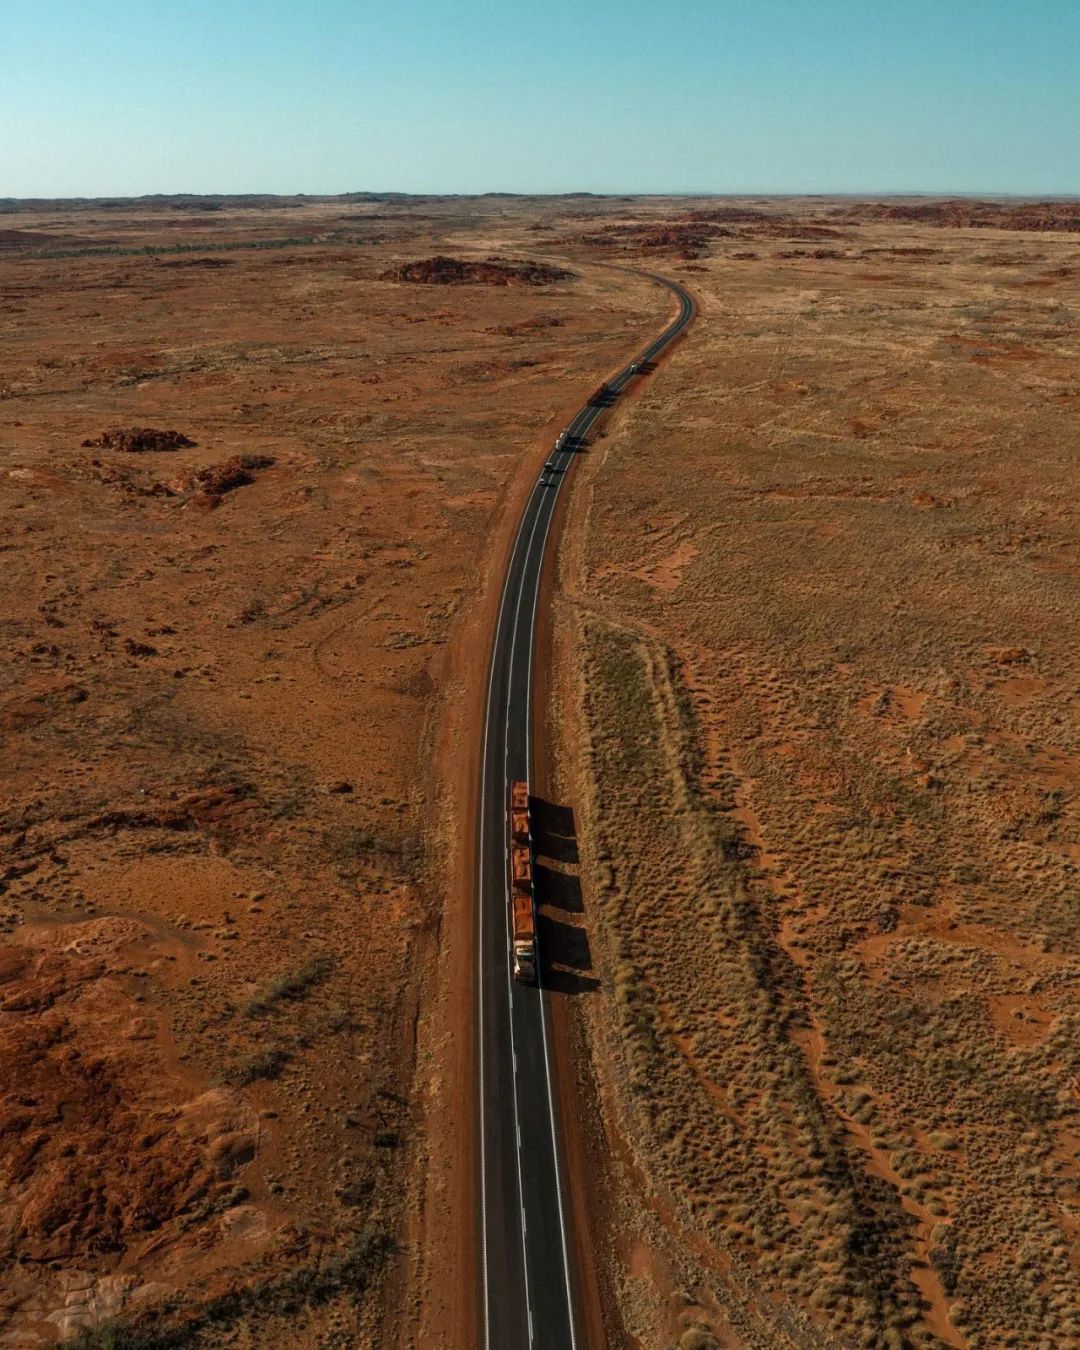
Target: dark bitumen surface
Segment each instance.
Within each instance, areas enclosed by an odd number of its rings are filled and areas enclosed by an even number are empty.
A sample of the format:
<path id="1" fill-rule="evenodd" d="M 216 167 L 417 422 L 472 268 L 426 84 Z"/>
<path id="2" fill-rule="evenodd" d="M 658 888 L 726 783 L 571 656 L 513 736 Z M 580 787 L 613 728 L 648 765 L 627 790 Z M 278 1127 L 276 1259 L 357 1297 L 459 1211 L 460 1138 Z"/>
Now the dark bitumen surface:
<path id="1" fill-rule="evenodd" d="M 487 1350 L 515 1350 L 532 1346 L 550 1350 L 576 1350 L 581 1344 L 575 1311 L 577 1285 L 571 1261 L 574 1249 L 562 1170 L 558 1096 L 549 1053 L 551 1039 L 542 947 L 538 987 L 514 982 L 510 947 L 507 809 L 510 780 L 531 778 L 531 685 L 537 604 L 543 563 L 558 494 L 570 488 L 567 470 L 586 432 L 637 376 L 630 366 L 653 360 L 693 318 L 693 301 L 680 285 L 655 276 L 681 303 L 678 317 L 606 386 L 612 396 L 601 406 L 585 405 L 570 424 L 568 445 L 550 456 L 528 499 L 508 568 L 492 654 L 484 736 L 478 830 L 478 1061 L 480 1344 Z"/>

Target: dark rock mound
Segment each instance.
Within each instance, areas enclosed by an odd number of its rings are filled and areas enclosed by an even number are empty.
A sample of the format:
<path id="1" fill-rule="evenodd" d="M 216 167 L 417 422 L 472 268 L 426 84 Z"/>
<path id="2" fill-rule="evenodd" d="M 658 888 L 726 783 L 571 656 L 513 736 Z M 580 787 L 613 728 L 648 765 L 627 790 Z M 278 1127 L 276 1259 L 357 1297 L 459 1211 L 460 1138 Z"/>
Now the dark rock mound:
<path id="1" fill-rule="evenodd" d="M 161 261 L 159 265 L 168 268 L 194 268 L 216 270 L 236 265 L 235 260 L 217 257 L 195 257 Z"/>
<path id="2" fill-rule="evenodd" d="M 671 223 L 624 224 L 605 226 L 598 230 L 581 234 L 575 242 L 609 252 L 618 251 L 630 256 L 644 256 L 657 253 L 673 253 L 682 259 L 693 260 L 706 251 L 710 240 L 725 237 L 744 237 L 735 231 L 712 222 L 686 221 Z"/>
<path id="3" fill-rule="evenodd" d="M 490 259 L 483 261 L 468 260 L 439 255 L 434 257 L 405 263 L 383 274 L 383 280 L 415 283 L 448 285 L 475 284 L 495 286 L 543 286 L 570 279 L 574 273 L 530 260 L 512 260 Z"/>
<path id="4" fill-rule="evenodd" d="M 688 211 L 685 215 L 686 220 L 697 222 L 730 223 L 746 223 L 768 220 L 766 213 L 760 209 L 732 206 L 723 206 Z"/>
<path id="5" fill-rule="evenodd" d="M 248 454 L 231 457 L 216 464 L 196 469 L 186 469 L 166 486 L 171 493 L 183 495 L 194 494 L 192 499 L 197 504 L 211 509 L 217 506 L 225 494 L 237 488 L 254 482 L 256 472 L 272 466 L 275 461 L 269 456 Z"/>
<path id="6" fill-rule="evenodd" d="M 172 451 L 193 446 L 197 443 L 176 430 L 160 430 L 151 428 L 107 429 L 96 438 L 83 440 L 82 446 L 86 448 L 102 448 L 134 453 L 153 451 Z"/>
<path id="7" fill-rule="evenodd" d="M 24 229 L 0 229 L 0 251 L 14 251 L 22 249 L 57 248 L 67 248 L 76 247 L 92 243 L 92 241 L 71 235 L 51 234 L 47 232 Z"/>
<path id="8" fill-rule="evenodd" d="M 563 320 L 557 316 L 545 315 L 539 315 L 512 325 L 498 325 L 487 330 L 488 332 L 499 335 L 513 337 L 536 333 L 539 330 L 563 326 Z"/>
<path id="9" fill-rule="evenodd" d="M 233 457 L 198 471 L 197 477 L 202 490 L 219 496 L 236 488 L 253 483 L 255 472 L 272 466 L 274 462 L 271 457 L 247 454 Z"/>
<path id="10" fill-rule="evenodd" d="M 859 203 L 849 208 L 843 217 L 855 221 L 899 221 L 929 224 L 933 226 L 959 228 L 992 228 L 1008 230 L 1043 232 L 1080 232 L 1080 201 L 1001 202 L 960 199 L 894 201 Z"/>

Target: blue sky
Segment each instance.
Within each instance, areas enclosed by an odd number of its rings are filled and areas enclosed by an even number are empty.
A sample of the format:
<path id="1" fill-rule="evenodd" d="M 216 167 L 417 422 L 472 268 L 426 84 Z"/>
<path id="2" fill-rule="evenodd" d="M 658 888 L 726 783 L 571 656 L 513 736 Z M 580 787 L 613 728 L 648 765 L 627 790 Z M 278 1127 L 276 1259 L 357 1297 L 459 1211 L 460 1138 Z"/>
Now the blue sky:
<path id="1" fill-rule="evenodd" d="M 531 191 L 1080 192 L 1080 0 L 604 0 L 163 0 L 0 0 L 0 196 L 137 194 L 144 192 Z"/>

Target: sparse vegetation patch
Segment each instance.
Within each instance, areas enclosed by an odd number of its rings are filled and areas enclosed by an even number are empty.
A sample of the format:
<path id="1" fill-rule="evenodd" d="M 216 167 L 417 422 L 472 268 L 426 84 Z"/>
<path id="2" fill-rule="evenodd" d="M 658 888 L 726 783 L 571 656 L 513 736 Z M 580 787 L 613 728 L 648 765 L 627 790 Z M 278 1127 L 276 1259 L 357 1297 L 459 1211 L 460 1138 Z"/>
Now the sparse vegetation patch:
<path id="1" fill-rule="evenodd" d="M 1080 301 L 1072 259 L 1075 204 L 918 203 L 779 208 L 771 218 L 715 216 L 755 241 L 730 253 L 721 234 L 694 285 L 705 295 L 704 317 L 587 469 L 590 494 L 579 567 L 563 576 L 580 664 L 583 879 L 606 998 L 589 1003 L 596 1057 L 643 1176 L 670 1208 L 672 1243 L 707 1283 L 760 1290 L 843 1345 L 989 1347 L 1056 1344 L 1080 1334 L 1080 1308 L 1070 1254 L 1078 1236 L 1080 1090 L 1078 889 L 1080 541 L 1061 488 L 1078 473 L 1072 424 Z M 1040 230 L 1039 239 L 950 236 L 950 225 Z M 839 237 L 844 246 L 789 248 L 784 240 Z M 790 1323 L 774 1323 L 764 1343 L 789 1343 Z"/>
<path id="2" fill-rule="evenodd" d="M 572 279 L 573 273 L 567 270 L 529 260 L 512 260 L 500 258 L 490 258 L 484 261 L 438 255 L 430 258 L 406 262 L 384 274 L 384 279 L 402 282 L 442 285 L 543 286 Z"/>

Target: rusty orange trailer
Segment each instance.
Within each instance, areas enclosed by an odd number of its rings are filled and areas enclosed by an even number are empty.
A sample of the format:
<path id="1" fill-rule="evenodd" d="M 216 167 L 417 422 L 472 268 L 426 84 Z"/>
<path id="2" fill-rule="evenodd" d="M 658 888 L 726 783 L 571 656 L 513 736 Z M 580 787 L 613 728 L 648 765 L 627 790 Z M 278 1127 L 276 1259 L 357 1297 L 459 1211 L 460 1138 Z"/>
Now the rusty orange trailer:
<path id="1" fill-rule="evenodd" d="M 532 853 L 530 839 L 528 789 L 527 782 L 515 780 L 511 783 L 509 817 L 511 888 L 510 886 L 511 927 L 515 979 L 528 982 L 535 982 L 537 965 L 535 908 L 533 886 Z"/>

